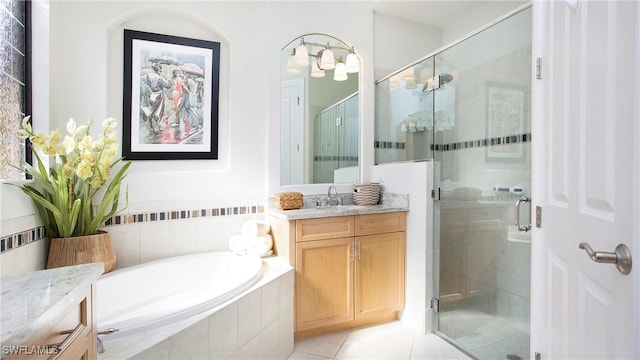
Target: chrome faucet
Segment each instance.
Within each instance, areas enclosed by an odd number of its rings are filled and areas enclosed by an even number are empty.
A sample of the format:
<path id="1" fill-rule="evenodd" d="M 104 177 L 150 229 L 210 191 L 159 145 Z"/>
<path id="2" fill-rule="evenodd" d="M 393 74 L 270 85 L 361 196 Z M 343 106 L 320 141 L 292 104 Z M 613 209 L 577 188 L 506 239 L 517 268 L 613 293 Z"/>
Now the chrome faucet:
<path id="1" fill-rule="evenodd" d="M 103 342 L 100 336 L 104 335 L 108 335 L 116 332 L 120 330 L 118 329 L 113 328 L 109 328 L 105 330 L 98 331 L 96 336 L 97 340 L 97 353 L 100 354 L 104 353 L 105 349 L 104 348 Z"/>
<path id="2" fill-rule="evenodd" d="M 336 189 L 335 185 L 330 185 L 328 189 L 327 200 L 327 206 L 342 205 L 342 200 L 339 196 Z"/>

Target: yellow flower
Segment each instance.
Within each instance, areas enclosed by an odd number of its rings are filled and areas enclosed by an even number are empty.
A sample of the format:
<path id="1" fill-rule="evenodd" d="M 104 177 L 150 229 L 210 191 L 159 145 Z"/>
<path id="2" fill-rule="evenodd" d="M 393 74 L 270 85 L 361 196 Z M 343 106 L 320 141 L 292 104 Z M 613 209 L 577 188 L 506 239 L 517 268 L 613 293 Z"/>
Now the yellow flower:
<path id="1" fill-rule="evenodd" d="M 66 177 L 72 177 L 75 171 L 75 162 L 66 162 L 63 166 L 63 171 Z"/>
<path id="2" fill-rule="evenodd" d="M 46 154 L 50 156 L 61 155 L 65 155 L 65 147 L 58 143 L 52 143 L 50 142 L 42 147 L 42 151 Z"/>
<path id="3" fill-rule="evenodd" d="M 78 176 L 79 177 L 83 180 L 87 179 L 93 175 L 92 168 L 92 164 L 86 161 L 82 160 L 78 165 L 75 171 Z"/>
<path id="4" fill-rule="evenodd" d="M 91 136 L 92 135 L 85 135 L 80 141 L 78 144 L 80 150 L 85 151 L 92 151 L 93 149 L 93 142 Z"/>
<path id="5" fill-rule="evenodd" d="M 29 138 L 31 142 L 34 146 L 41 146 L 45 144 L 46 140 L 46 136 L 44 133 L 40 133 L 38 134 L 34 134 L 29 137 Z"/>

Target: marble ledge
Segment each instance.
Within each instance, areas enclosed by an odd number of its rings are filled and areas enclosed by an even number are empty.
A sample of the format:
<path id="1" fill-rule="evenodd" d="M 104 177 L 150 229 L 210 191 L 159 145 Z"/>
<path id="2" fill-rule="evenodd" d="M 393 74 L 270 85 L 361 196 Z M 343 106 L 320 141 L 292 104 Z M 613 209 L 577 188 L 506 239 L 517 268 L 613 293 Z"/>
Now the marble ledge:
<path id="1" fill-rule="evenodd" d="M 400 212 L 404 212 L 409 211 L 409 198 L 407 194 L 384 193 L 379 204 L 371 205 L 358 205 L 351 202 L 347 202 L 343 205 L 317 207 L 313 205 L 313 202 L 308 202 L 306 197 L 314 198 L 314 195 L 309 196 L 305 195 L 304 207 L 300 209 L 283 210 L 272 207 L 268 209 L 268 213 L 272 216 L 285 220 L 293 220 L 342 216 L 360 215 L 381 213 Z"/>
<path id="2" fill-rule="evenodd" d="M 2 325 L 0 343 L 4 346 L 19 346 L 25 344 L 35 334 L 44 327 L 56 323 L 61 320 L 69 307 L 80 301 L 86 290 L 104 271 L 104 263 L 93 263 L 43 270 L 0 278 L 0 302 L 2 309 L 0 321 Z"/>

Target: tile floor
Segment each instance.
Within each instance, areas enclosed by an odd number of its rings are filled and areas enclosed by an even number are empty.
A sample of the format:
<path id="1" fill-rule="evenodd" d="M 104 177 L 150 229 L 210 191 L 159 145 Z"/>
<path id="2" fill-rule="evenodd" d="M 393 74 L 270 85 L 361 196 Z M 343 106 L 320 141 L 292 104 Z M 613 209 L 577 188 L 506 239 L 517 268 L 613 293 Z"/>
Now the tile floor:
<path id="1" fill-rule="evenodd" d="M 296 341 L 294 352 L 288 360 L 357 359 L 445 359 L 468 360 L 472 359 L 437 336 L 432 334 L 425 335 L 417 333 L 404 325 L 399 320 L 385 324 L 328 334 Z"/>

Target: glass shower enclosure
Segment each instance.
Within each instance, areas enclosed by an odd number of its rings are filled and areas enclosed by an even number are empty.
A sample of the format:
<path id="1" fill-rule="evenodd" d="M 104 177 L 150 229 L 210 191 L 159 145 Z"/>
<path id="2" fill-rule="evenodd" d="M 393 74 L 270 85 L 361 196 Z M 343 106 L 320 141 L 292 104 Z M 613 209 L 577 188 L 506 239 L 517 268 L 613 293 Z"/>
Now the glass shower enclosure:
<path id="1" fill-rule="evenodd" d="M 376 84 L 376 163 L 428 160 L 434 161 L 435 171 L 433 251 L 433 331 L 470 355 L 479 359 L 529 358 L 530 251 L 530 235 L 514 228 L 515 203 L 524 196 L 530 196 L 531 162 L 531 123 L 530 94 L 532 73 L 531 36 L 531 7 L 517 11 L 476 33 L 389 76 Z M 528 224 L 528 208 L 522 207 L 520 222 Z"/>

